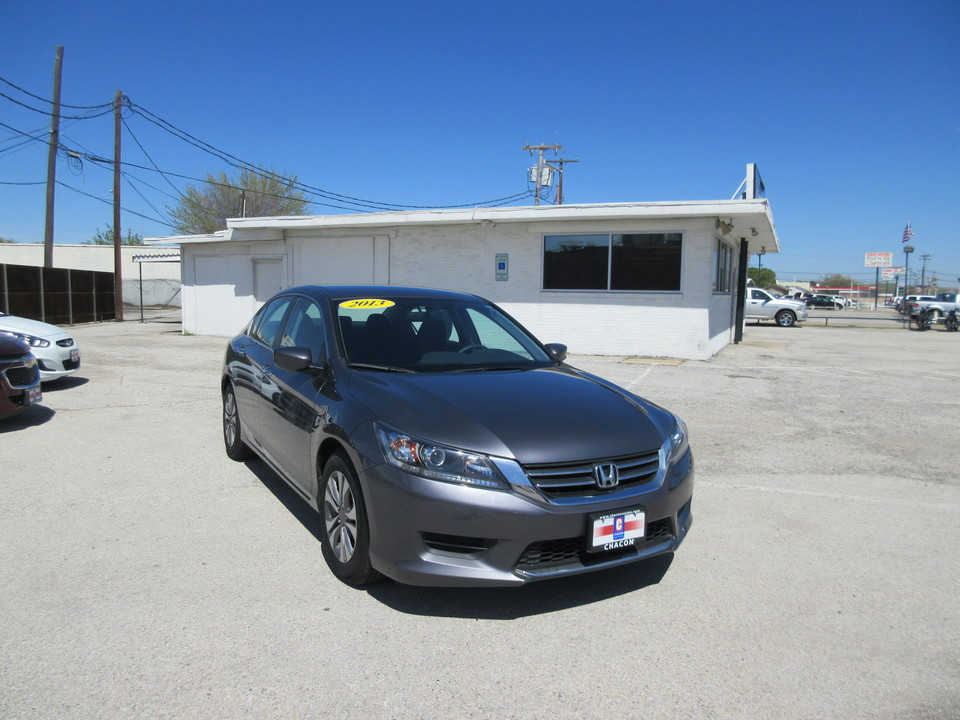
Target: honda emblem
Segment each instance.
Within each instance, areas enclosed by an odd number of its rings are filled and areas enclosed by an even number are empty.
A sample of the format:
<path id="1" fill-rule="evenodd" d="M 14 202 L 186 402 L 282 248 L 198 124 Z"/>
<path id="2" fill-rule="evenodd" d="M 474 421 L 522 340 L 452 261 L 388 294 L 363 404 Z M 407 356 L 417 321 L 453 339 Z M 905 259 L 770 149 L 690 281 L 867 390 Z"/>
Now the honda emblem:
<path id="1" fill-rule="evenodd" d="M 619 483 L 619 469 L 617 464 L 608 464 L 596 465 L 593 472 L 595 482 L 598 488 L 603 489 L 611 489 L 616 487 Z"/>

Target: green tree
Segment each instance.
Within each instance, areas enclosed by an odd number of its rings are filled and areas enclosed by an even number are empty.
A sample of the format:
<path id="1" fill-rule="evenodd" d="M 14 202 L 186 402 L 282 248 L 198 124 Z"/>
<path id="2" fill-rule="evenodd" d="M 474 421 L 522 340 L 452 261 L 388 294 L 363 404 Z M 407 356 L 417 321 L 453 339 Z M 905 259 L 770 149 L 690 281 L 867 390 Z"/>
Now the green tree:
<path id="1" fill-rule="evenodd" d="M 245 168 L 235 177 L 228 177 L 223 171 L 217 176 L 208 174 L 204 188 L 188 185 L 177 207 L 167 209 L 177 232 L 184 234 L 204 234 L 226 229 L 226 218 L 290 215 L 304 215 L 307 201 L 303 193 L 296 189 L 298 178 L 294 175 L 286 175 L 275 170 L 262 168 L 256 170 Z"/>
<path id="2" fill-rule="evenodd" d="M 774 271 L 769 268 L 761 268 L 747 267 L 748 278 L 753 280 L 754 284 L 760 288 L 768 287 L 772 285 L 776 284 L 776 276 Z"/>
<path id="3" fill-rule="evenodd" d="M 11 244 L 16 242 L 15 240 L 8 238 L 0 236 L 0 243 L 9 243 Z"/>
<path id="4" fill-rule="evenodd" d="M 114 243 L 114 235 L 113 228 L 108 226 L 106 230 L 102 231 L 98 228 L 93 238 L 82 243 L 88 245 L 108 245 L 112 246 Z M 138 246 L 144 245 L 143 239 L 141 235 L 133 233 L 129 228 L 126 235 L 121 237 L 121 245 Z"/>

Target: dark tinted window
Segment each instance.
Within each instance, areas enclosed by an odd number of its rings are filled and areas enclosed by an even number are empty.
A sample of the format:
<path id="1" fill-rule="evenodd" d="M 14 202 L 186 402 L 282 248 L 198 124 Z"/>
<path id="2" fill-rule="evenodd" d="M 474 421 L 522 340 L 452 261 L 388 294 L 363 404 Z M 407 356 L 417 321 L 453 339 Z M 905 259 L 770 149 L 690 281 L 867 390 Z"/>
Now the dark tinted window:
<path id="1" fill-rule="evenodd" d="M 576 236 L 545 236 L 544 275 L 544 289 L 585 289 L 608 290 L 609 256 L 610 239 L 608 235 L 578 235 Z"/>
<path id="2" fill-rule="evenodd" d="M 658 290 L 675 291 L 680 290 L 681 248 L 681 235 L 677 233 L 664 233 L 656 234 L 645 233 L 612 235 L 613 257 L 611 267 L 611 290 Z"/>
<path id="3" fill-rule="evenodd" d="M 679 291 L 681 283 L 682 233 L 632 233 L 631 234 L 546 236 L 544 240 L 544 290 L 596 290 Z"/>
<path id="4" fill-rule="evenodd" d="M 294 299 L 291 295 L 272 300 L 260 311 L 252 324 L 250 334 L 252 338 L 270 347 L 274 347 L 279 337 L 280 332 L 283 326 L 283 320 L 286 313 Z"/>
<path id="5" fill-rule="evenodd" d="M 279 342 L 280 347 L 308 347 L 312 352 L 314 362 L 319 362 L 321 356 L 320 352 L 325 343 L 325 339 L 322 314 L 317 304 L 309 299 L 301 297 L 297 299 L 292 309 Z"/>

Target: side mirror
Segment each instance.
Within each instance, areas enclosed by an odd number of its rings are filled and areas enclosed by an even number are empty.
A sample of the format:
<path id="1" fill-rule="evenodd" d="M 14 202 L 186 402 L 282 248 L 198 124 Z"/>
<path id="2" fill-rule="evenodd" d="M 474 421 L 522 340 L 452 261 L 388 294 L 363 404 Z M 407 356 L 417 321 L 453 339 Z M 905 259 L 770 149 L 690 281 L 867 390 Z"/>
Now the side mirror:
<path id="1" fill-rule="evenodd" d="M 563 362 L 566 358 L 568 349 L 566 345 L 559 343 L 547 343 L 545 346 L 557 362 Z"/>
<path id="2" fill-rule="evenodd" d="M 295 372 L 306 372 L 319 375 L 326 373 L 326 354 L 321 349 L 319 363 L 314 363 L 312 352 L 308 347 L 299 346 L 277 348 L 274 352 L 274 362 L 281 368 Z"/>

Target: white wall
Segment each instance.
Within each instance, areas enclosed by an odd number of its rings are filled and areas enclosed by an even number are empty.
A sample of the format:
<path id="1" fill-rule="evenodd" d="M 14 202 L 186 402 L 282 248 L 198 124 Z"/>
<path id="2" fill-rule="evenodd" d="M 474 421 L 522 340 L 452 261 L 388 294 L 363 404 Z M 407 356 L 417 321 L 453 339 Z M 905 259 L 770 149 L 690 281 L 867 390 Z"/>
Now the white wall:
<path id="1" fill-rule="evenodd" d="M 712 219 L 694 219 L 685 221 L 647 220 L 624 222 L 575 222 L 555 226 L 522 223 L 450 226 L 403 226 L 376 235 L 343 233 L 326 237 L 319 230 L 288 232 L 285 240 L 184 245 L 184 330 L 199 334 L 232 335 L 238 331 L 266 298 L 255 296 L 255 261 L 281 258 L 284 287 L 306 284 L 388 284 L 421 286 L 475 293 L 500 304 L 544 342 L 563 342 L 576 354 L 633 355 L 707 359 L 732 340 L 732 295 L 712 293 L 715 238 Z M 680 292 L 559 292 L 542 290 L 542 249 L 544 233 L 615 232 L 684 232 Z M 496 254 L 509 254 L 509 279 L 496 280 Z"/>
<path id="2" fill-rule="evenodd" d="M 732 296 L 712 294 L 715 237 L 711 220 L 680 222 L 659 220 L 654 222 L 608 223 L 567 223 L 558 227 L 508 225 L 491 227 L 469 226 L 450 228 L 402 228 L 391 244 L 390 283 L 431 287 L 476 293 L 499 304 L 544 342 L 565 342 L 572 353 L 675 357 L 708 359 L 731 340 L 730 324 L 712 338 L 710 334 L 710 312 L 726 308 L 729 318 Z M 680 292 L 566 292 L 542 290 L 543 234 L 617 231 L 648 232 L 683 232 L 683 253 Z M 509 280 L 497 282 L 495 262 L 498 253 L 509 254 Z"/>

